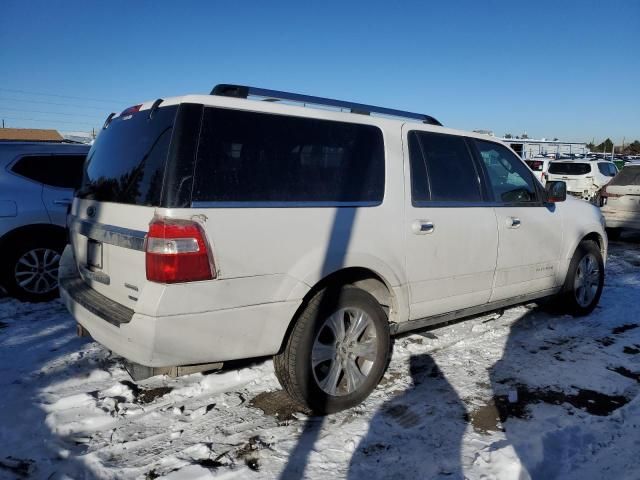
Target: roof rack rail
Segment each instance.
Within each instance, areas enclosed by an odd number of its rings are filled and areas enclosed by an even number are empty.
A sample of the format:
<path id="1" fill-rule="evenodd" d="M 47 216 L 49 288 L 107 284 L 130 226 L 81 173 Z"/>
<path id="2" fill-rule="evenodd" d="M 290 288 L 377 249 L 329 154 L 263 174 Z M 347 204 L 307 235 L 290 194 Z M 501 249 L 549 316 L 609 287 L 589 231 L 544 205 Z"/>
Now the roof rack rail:
<path id="1" fill-rule="evenodd" d="M 225 84 L 219 84 L 214 87 L 210 93 L 212 95 L 240 98 L 247 98 L 250 96 L 264 97 L 270 101 L 281 100 L 285 100 L 307 104 L 326 106 L 349 109 L 353 113 L 368 115 L 374 113 L 417 120 L 427 124 L 443 126 L 438 120 L 429 115 L 393 109 L 326 98 L 248 86 Z"/>

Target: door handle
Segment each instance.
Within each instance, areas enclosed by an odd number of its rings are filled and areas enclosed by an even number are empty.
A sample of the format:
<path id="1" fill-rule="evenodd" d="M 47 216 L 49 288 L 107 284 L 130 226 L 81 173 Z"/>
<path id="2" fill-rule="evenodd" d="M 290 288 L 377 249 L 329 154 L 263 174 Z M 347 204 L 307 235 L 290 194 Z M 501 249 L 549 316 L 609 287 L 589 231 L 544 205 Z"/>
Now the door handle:
<path id="1" fill-rule="evenodd" d="M 411 228 L 414 234 L 419 235 L 430 234 L 434 232 L 435 228 L 433 222 L 425 220 L 415 220 L 412 224 Z"/>
<path id="2" fill-rule="evenodd" d="M 507 220 L 507 221 L 509 228 L 514 228 L 512 229 L 519 228 L 521 225 L 521 221 L 519 218 L 515 217 L 509 217 Z"/>
<path id="3" fill-rule="evenodd" d="M 69 206 L 72 204 L 72 200 L 70 199 L 66 199 L 57 199 L 52 202 L 56 205 L 65 206 Z"/>

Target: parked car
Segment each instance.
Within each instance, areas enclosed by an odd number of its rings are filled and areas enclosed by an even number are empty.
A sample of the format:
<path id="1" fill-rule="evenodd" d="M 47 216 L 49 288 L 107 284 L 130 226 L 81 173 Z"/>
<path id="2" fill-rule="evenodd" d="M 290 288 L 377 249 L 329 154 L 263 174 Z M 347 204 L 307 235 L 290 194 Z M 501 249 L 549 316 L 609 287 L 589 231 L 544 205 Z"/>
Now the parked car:
<path id="1" fill-rule="evenodd" d="M 551 159 L 543 157 L 533 157 L 535 158 L 525 160 L 525 162 L 530 169 L 535 173 L 538 180 L 544 185 L 546 182 L 546 177 L 548 169 Z"/>
<path id="2" fill-rule="evenodd" d="M 602 195 L 605 203 L 601 209 L 606 221 L 607 232 L 610 239 L 617 239 L 623 229 L 627 229 L 640 230 L 640 164 L 628 163 L 620 172 L 603 190 Z"/>
<path id="3" fill-rule="evenodd" d="M 315 412 L 333 412 L 359 404 L 375 387 L 384 373 L 390 353 L 390 335 L 545 297 L 557 296 L 568 313 L 585 316 L 595 308 L 602 292 L 607 240 L 599 208 L 567 197 L 564 182 L 548 182 L 546 190 L 512 149 L 483 135 L 444 128 L 428 115 L 242 86 L 217 86 L 210 95 L 188 95 L 135 105 L 107 123 L 88 155 L 83 185 L 75 197 L 69 219 L 71 242 L 61 261 L 61 296 L 85 333 L 131 362 L 137 379 L 178 366 L 212 366 L 234 359 L 274 356 L 275 373 L 288 394 Z M 310 104 L 343 109 L 310 108 Z"/>
<path id="4" fill-rule="evenodd" d="M 73 192 L 81 183 L 83 164 L 90 146 L 77 144 L 26 142 L 8 142 L 0 142 L 0 249 L 3 253 L 0 259 L 0 283 L 10 294 L 22 300 L 33 301 L 50 300 L 58 295 L 58 262 L 67 240 L 66 223 L 67 211 L 73 199 Z"/>
<path id="5" fill-rule="evenodd" d="M 601 204 L 600 190 L 617 174 L 618 170 L 612 161 L 598 160 L 593 160 L 591 161 L 552 161 L 548 168 L 547 180 L 556 181 L 564 181 L 567 186 L 567 192 L 571 195 L 596 204 Z"/>

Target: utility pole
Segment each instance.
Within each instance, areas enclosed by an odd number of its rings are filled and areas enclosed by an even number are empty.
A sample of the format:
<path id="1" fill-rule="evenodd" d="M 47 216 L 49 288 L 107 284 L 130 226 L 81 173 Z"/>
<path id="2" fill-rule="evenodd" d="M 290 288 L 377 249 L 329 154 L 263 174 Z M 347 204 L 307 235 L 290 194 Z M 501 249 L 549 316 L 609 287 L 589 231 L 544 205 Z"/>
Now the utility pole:
<path id="1" fill-rule="evenodd" d="M 5 123 L 3 118 L 2 121 L 2 128 L 5 128 Z"/>

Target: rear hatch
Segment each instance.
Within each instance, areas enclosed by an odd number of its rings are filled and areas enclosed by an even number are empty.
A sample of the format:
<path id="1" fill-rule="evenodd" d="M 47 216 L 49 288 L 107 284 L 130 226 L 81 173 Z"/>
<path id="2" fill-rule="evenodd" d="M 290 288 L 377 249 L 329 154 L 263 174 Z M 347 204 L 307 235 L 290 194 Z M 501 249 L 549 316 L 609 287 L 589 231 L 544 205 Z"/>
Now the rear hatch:
<path id="1" fill-rule="evenodd" d="M 631 165 L 623 168 L 618 175 L 606 186 L 605 195 L 608 208 L 613 208 L 618 210 L 640 212 L 640 165 Z"/>
<path id="2" fill-rule="evenodd" d="M 85 283 L 103 296 L 136 311 L 138 299 L 147 284 L 145 266 L 144 239 L 157 207 L 162 206 L 163 200 L 177 193 L 163 191 L 165 177 L 175 173 L 167 159 L 181 150 L 176 133 L 184 122 L 184 106 L 174 104 L 151 109 L 138 106 L 128 109 L 109 123 L 100 133 L 87 158 L 82 186 L 76 193 L 69 220 L 71 242 L 79 272 Z"/>
<path id="3" fill-rule="evenodd" d="M 548 180 L 559 181 L 564 181 L 567 186 L 567 191 L 577 193 L 581 193 L 595 189 L 593 180 L 595 179 L 592 171 L 592 165 L 588 162 L 571 162 L 550 162 L 548 170 Z"/>

